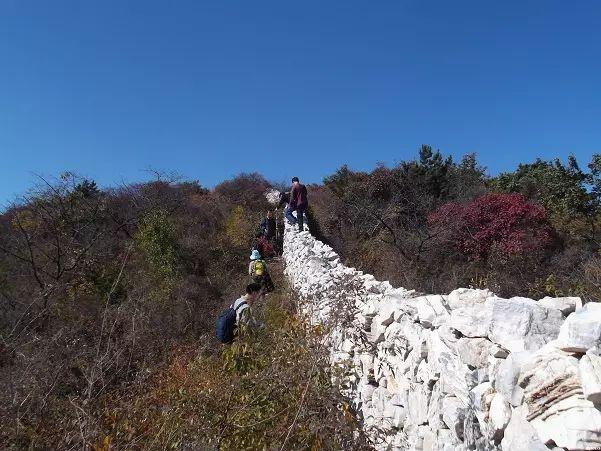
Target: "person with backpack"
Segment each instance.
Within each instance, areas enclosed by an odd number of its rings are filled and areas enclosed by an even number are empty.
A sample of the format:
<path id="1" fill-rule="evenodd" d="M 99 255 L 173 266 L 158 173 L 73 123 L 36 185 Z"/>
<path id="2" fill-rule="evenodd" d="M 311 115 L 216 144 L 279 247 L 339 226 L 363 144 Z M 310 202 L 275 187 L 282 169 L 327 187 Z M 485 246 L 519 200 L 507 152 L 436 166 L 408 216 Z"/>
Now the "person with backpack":
<path id="1" fill-rule="evenodd" d="M 255 249 L 252 252 L 250 258 L 249 270 L 249 274 L 253 280 L 253 282 L 259 284 L 262 288 L 263 292 L 267 293 L 274 290 L 274 286 L 269 273 L 266 262 L 262 259 L 259 251 Z"/>
<path id="2" fill-rule="evenodd" d="M 228 344 L 232 343 L 235 337 L 245 328 L 256 329 L 264 327 L 262 323 L 256 320 L 253 314 L 252 307 L 255 302 L 262 296 L 261 286 L 256 283 L 252 283 L 246 286 L 246 294 L 240 297 L 221 314 L 217 321 L 216 328 L 216 334 L 217 338 L 221 343 Z"/>
<path id="3" fill-rule="evenodd" d="M 291 225 L 298 224 L 299 228 L 299 231 L 303 231 L 304 221 L 304 214 L 308 207 L 308 199 L 306 186 L 300 183 L 298 177 L 292 177 L 292 184 L 290 194 L 290 198 L 286 212 L 286 217 Z M 297 212 L 296 219 L 292 214 L 295 210 Z"/>
<path id="4" fill-rule="evenodd" d="M 251 250 L 258 250 L 262 257 L 266 258 L 270 258 L 276 255 L 275 251 L 272 245 L 270 244 L 262 233 L 258 233 L 255 238 L 253 242 Z"/>

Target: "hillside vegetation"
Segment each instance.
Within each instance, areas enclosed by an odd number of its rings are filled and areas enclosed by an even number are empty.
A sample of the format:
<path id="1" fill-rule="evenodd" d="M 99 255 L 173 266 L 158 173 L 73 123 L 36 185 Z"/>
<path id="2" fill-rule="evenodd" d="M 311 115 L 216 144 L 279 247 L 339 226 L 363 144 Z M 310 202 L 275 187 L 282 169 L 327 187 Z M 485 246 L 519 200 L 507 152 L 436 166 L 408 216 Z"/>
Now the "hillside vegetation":
<path id="1" fill-rule="evenodd" d="M 58 180 L 44 181 L 0 215 L 0 447 L 12 449 L 165 449 L 332 449 L 369 447 L 350 406 L 332 387 L 328 352 L 323 343 L 327 330 L 309 327 L 296 314 L 294 293 L 289 293 L 277 262 L 272 265 L 277 289 L 259 309 L 267 327 L 255 335 L 242 337 L 234 346 L 219 346 L 213 336 L 215 318 L 245 289 L 249 248 L 266 203 L 264 191 L 273 185 L 258 174 L 243 174 L 208 191 L 198 183 L 164 179 L 101 190 L 91 181 L 66 172 Z M 601 293 L 601 259 L 599 249 L 601 158 L 596 154 L 585 170 L 571 157 L 567 163 L 536 161 L 491 179 L 472 154 L 457 162 L 424 145 L 417 160 L 402 162 L 391 168 L 380 166 L 370 172 L 355 172 L 345 166 L 309 189 L 311 229 L 317 237 L 330 243 L 348 263 L 398 286 L 433 293 L 446 293 L 460 286 L 486 287 L 504 296 L 576 295 L 595 301 Z"/>
<path id="2" fill-rule="evenodd" d="M 534 297 L 576 295 L 589 299 L 599 299 L 601 284 L 601 261 L 599 256 L 601 183 L 601 156 L 595 155 L 585 169 L 571 156 L 567 162 L 538 160 L 518 167 L 515 171 L 489 177 L 472 154 L 456 162 L 427 146 L 422 146 L 417 160 L 401 162 L 392 168 L 380 166 L 370 172 L 356 172 L 344 166 L 310 190 L 313 214 L 319 236 L 345 257 L 347 263 L 396 285 L 432 293 L 445 293 L 461 286 L 487 287 L 504 296 L 526 295 Z"/>
<path id="3" fill-rule="evenodd" d="M 241 175 L 208 191 L 195 182 L 180 182 L 159 177 L 155 181 L 100 191 L 95 183 L 66 172 L 58 180 L 42 183 L 0 216 L 0 447 L 12 449 L 144 449 L 183 448 L 256 449 L 264 446 L 337 447 L 354 434 L 355 425 L 349 412 L 341 408 L 343 400 L 331 389 L 318 334 L 298 322 L 280 276 L 275 280 L 282 291 L 273 295 L 263 311 L 268 326 L 259 336 L 247 337 L 231 347 L 219 347 L 213 334 L 215 320 L 222 310 L 245 291 L 250 244 L 266 202 L 263 194 L 270 184 L 258 174 Z"/>

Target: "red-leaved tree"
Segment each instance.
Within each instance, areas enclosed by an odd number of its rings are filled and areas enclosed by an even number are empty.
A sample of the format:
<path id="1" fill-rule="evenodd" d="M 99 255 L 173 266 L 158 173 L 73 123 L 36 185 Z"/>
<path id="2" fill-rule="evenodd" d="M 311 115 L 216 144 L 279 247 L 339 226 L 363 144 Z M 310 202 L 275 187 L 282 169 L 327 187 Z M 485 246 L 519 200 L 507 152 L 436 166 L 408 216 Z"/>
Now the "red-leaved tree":
<path id="1" fill-rule="evenodd" d="M 486 261 L 493 250 L 507 256 L 514 256 L 543 249 L 552 243 L 553 231 L 547 220 L 545 209 L 528 201 L 523 195 L 516 193 L 510 194 L 488 194 L 477 198 L 467 204 L 449 203 L 442 206 L 428 217 L 428 224 L 431 234 L 438 236 L 441 240 L 449 242 L 461 253 L 474 260 Z"/>

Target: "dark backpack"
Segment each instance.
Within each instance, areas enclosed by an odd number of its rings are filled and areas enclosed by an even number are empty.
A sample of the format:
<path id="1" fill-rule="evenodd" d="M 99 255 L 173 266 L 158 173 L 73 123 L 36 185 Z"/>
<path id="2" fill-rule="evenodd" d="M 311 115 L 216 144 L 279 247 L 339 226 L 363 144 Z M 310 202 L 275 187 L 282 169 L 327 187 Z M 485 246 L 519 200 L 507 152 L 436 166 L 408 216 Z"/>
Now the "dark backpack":
<path id="1" fill-rule="evenodd" d="M 231 343 L 234 339 L 237 323 L 237 311 L 243 306 L 248 304 L 243 301 L 234 309 L 233 304 L 224 311 L 219 317 L 216 323 L 216 336 L 221 343 L 227 344 Z"/>

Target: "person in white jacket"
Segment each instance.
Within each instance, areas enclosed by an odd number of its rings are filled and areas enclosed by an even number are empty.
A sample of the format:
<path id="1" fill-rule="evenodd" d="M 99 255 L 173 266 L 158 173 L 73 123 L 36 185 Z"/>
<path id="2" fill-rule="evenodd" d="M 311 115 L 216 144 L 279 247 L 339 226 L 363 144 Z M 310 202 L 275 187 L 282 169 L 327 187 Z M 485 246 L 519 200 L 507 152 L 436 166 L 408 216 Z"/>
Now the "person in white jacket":
<path id="1" fill-rule="evenodd" d="M 232 305 L 232 307 L 236 312 L 236 323 L 237 327 L 263 328 L 263 324 L 254 317 L 252 307 L 262 296 L 262 292 L 261 285 L 256 283 L 252 283 L 246 286 L 246 294 L 237 299 Z"/>

